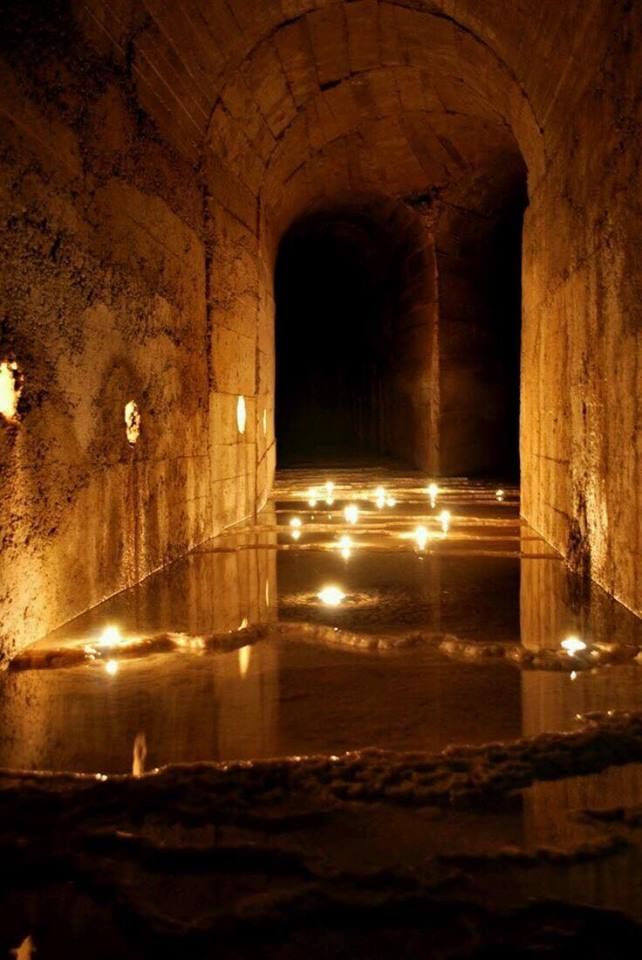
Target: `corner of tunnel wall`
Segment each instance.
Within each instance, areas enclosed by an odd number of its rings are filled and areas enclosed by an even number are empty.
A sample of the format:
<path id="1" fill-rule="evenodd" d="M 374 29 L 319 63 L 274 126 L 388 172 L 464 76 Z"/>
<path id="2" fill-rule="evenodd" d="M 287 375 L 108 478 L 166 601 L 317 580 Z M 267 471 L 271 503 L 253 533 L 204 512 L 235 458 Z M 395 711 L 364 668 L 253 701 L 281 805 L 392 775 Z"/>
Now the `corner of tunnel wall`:
<path id="1" fill-rule="evenodd" d="M 642 614 L 642 528 L 640 520 L 642 365 L 642 282 L 634 250 L 639 231 L 637 215 L 629 201 L 634 183 L 640 189 L 642 173 L 639 151 L 632 148 L 636 99 L 628 95 L 636 70 L 633 58 L 619 57 L 617 47 L 606 55 L 599 80 L 589 84 L 568 122 L 525 214 L 523 254 L 523 323 L 521 369 L 522 379 L 520 437 L 523 516 L 577 569 L 591 576 L 598 584 L 638 615 Z M 621 29 L 637 32 L 634 20 Z"/>

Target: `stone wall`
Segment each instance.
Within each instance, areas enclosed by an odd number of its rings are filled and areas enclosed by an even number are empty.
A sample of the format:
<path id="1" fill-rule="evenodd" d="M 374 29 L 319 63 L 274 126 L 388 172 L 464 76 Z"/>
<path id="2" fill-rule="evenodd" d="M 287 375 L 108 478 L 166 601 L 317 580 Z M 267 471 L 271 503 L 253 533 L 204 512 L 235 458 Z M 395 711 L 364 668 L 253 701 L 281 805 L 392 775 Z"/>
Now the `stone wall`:
<path id="1" fill-rule="evenodd" d="M 270 488 L 273 465 L 270 270 L 260 265 L 255 212 L 244 221 L 228 198 L 227 207 L 209 188 L 216 178 L 168 142 L 139 106 L 125 65 L 113 57 L 98 57 L 67 14 L 39 21 L 32 10 L 25 30 L 19 16 L 4 41 L 1 68 L 2 179 L 0 241 L 3 266 L 0 276 L 0 359 L 15 358 L 25 380 L 16 420 L 0 427 L 0 650 L 6 655 L 106 597 L 138 581 L 257 508 Z M 141 414 L 140 439 L 132 446 L 126 437 L 124 408 L 133 399 Z M 246 425 L 242 434 L 236 420 L 240 396 L 246 405 Z"/>
<path id="2" fill-rule="evenodd" d="M 630 607 L 640 612 L 640 278 L 639 263 L 641 5 L 624 0 L 545 0 L 531 4 L 470 0 L 227 0 L 51 0 L 8 0 L 1 15 L 0 101 L 2 190 L 0 351 L 25 374 L 18 421 L 0 424 L 0 646 L 6 654 L 160 566 L 260 506 L 270 486 L 273 466 L 273 268 L 280 238 L 294 220 L 321 205 L 360 194 L 399 198 L 437 189 L 441 201 L 472 211 L 490 193 L 496 207 L 505 201 L 503 172 L 522 162 L 528 171 L 529 204 L 524 229 L 521 457 L 524 515 L 548 540 Z M 143 429 L 134 448 L 124 436 L 124 405 L 132 399 L 140 405 Z M 245 432 L 238 430 L 239 397 L 245 398 Z"/>
<path id="3" fill-rule="evenodd" d="M 641 177 L 642 63 L 640 52 L 642 9 L 639 4 L 613 4 L 606 24 L 598 32 L 586 16 L 578 26 L 577 51 L 547 112 L 549 162 L 545 175 L 531 191 L 524 232 L 521 444 L 523 511 L 529 520 L 557 549 L 638 614 L 642 613 L 640 490 L 642 439 L 640 428 L 642 388 L 642 275 L 639 262 Z"/>

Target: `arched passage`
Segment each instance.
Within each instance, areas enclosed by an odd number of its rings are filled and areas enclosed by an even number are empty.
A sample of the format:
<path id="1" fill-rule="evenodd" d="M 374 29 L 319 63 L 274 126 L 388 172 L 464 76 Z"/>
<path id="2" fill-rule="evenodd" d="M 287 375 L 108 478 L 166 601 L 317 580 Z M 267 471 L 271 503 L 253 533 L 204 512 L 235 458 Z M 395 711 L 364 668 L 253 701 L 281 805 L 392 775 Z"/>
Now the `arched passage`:
<path id="1" fill-rule="evenodd" d="M 639 445 L 639 276 L 635 270 L 639 213 L 630 198 L 637 180 L 639 4 L 575 1 L 539 4 L 341 0 L 204 0 L 182 3 L 69 0 L 43 12 L 41 3 L 10 0 L 1 41 L 4 198 L 1 363 L 16 360 L 24 380 L 16 419 L 2 426 L 2 580 L 5 598 L 0 643 L 8 652 L 165 564 L 266 503 L 274 474 L 274 265 L 281 238 L 300 219 L 364 194 L 412 204 L 426 195 L 441 208 L 433 229 L 439 285 L 439 452 L 441 472 L 474 472 L 469 457 L 481 436 L 488 451 L 498 432 L 476 415 L 492 408 L 487 386 L 497 379 L 503 336 L 495 337 L 494 363 L 479 365 L 477 348 L 498 315 L 496 272 L 487 254 L 504 244 L 514 259 L 527 177 L 529 204 L 524 223 L 521 453 L 524 515 L 550 542 L 636 611 L 640 605 Z M 141 411 L 141 439 L 131 448 L 122 429 L 122 409 L 133 400 Z M 472 281 L 478 315 L 459 296 Z M 445 344 L 462 345 L 458 361 L 450 366 Z M 241 432 L 236 416 L 241 399 L 247 417 Z M 469 423 L 466 433 L 448 430 L 448 423 Z"/>

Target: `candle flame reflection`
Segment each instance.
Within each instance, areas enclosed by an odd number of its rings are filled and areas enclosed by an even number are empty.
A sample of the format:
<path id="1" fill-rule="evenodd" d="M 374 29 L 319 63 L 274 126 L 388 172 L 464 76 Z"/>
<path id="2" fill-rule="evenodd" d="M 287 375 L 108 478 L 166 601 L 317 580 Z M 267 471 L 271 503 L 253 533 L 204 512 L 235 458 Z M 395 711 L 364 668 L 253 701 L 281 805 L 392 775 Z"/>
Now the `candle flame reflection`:
<path id="1" fill-rule="evenodd" d="M 145 771 L 145 763 L 147 755 L 147 746 L 145 732 L 139 732 L 134 739 L 132 763 L 132 776 L 139 777 L 143 775 Z"/>
<path id="2" fill-rule="evenodd" d="M 251 657 L 251 645 L 247 645 L 238 649 L 238 653 L 239 671 L 242 678 L 246 676 L 249 668 Z"/>

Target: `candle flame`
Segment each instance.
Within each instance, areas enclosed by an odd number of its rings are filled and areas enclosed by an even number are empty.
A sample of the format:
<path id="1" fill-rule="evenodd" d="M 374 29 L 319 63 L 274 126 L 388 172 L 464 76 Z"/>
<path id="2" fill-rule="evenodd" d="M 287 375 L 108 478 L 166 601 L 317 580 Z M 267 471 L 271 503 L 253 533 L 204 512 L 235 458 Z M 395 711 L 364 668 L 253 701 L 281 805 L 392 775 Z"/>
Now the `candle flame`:
<path id="1" fill-rule="evenodd" d="M 440 491 L 438 486 L 435 482 L 431 482 L 426 488 L 426 492 L 429 498 L 431 507 L 434 508 L 436 501 L 438 495 Z"/>
<path id="2" fill-rule="evenodd" d="M 428 530 L 425 526 L 420 525 L 415 528 L 414 534 L 414 538 L 420 551 L 423 551 L 430 537 L 430 534 Z"/>
<path id="3" fill-rule="evenodd" d="M 118 673 L 119 667 L 118 660 L 111 659 L 106 661 L 104 669 L 109 676 L 114 676 Z"/>
<path id="4" fill-rule="evenodd" d="M 124 418 L 126 426 L 126 434 L 128 442 L 133 446 L 138 440 L 140 436 L 141 426 L 141 415 L 137 404 L 134 400 L 130 400 L 125 406 L 124 414 Z"/>
<path id="5" fill-rule="evenodd" d="M 338 586 L 330 585 L 323 588 L 317 595 L 320 600 L 327 606 L 338 606 L 345 598 L 346 595 Z"/>
<path id="6" fill-rule="evenodd" d="M 571 635 L 561 642 L 561 647 L 567 652 L 569 656 L 573 656 L 578 652 L 587 649 L 587 644 L 575 635 Z"/>
<path id="7" fill-rule="evenodd" d="M 351 504 L 346 506 L 344 510 L 344 516 L 346 521 L 351 524 L 356 524 L 359 518 L 359 508 L 355 504 Z"/>
<path id="8" fill-rule="evenodd" d="M 442 510 L 439 515 L 438 518 L 444 533 L 448 532 L 449 527 L 451 518 L 451 513 L 447 510 Z"/>

